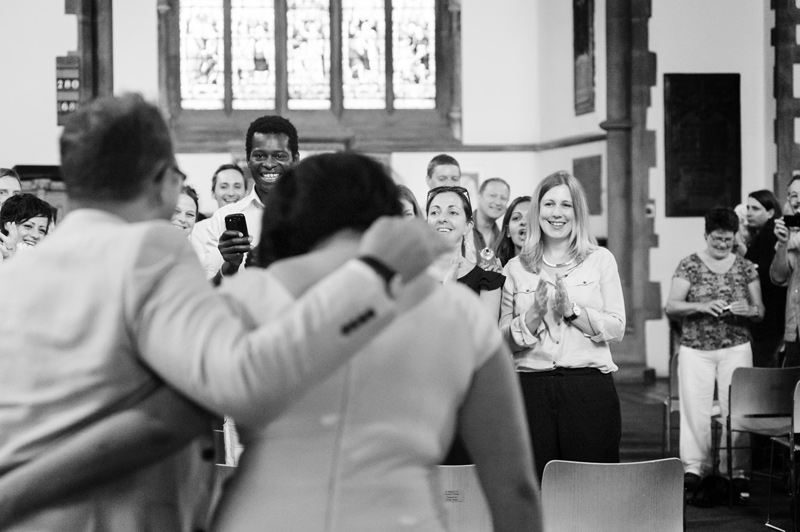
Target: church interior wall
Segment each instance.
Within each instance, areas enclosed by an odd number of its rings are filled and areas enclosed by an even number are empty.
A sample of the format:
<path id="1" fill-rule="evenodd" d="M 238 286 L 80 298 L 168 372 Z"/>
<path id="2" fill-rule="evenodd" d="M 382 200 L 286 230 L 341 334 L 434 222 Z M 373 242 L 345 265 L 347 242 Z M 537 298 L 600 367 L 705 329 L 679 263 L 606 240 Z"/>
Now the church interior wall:
<path id="1" fill-rule="evenodd" d="M 0 2 L 0 19 L 3 23 L 3 51 L 0 55 L 0 71 L 2 78 L 0 85 L 0 125 L 0 166 L 12 166 L 18 164 L 36 164 L 59 165 L 58 144 L 61 128 L 57 124 L 56 87 L 55 79 L 56 57 L 67 55 L 68 51 L 77 49 L 77 24 L 75 15 L 64 15 L 64 3 L 50 0 L 27 0 L 23 2 Z"/>
<path id="2" fill-rule="evenodd" d="M 664 111 L 663 78 L 665 73 L 740 73 L 741 129 L 742 201 L 752 191 L 772 187 L 775 159 L 772 123 L 776 114 L 772 88 L 773 51 L 769 41 L 769 33 L 774 24 L 774 15 L 767 2 L 736 2 L 735 10 L 727 0 L 653 0 L 649 49 L 657 55 L 657 81 L 651 92 L 652 104 L 648 114 L 648 129 L 656 131 L 656 166 L 650 170 L 649 194 L 655 203 L 655 230 L 659 244 L 650 253 L 650 280 L 661 284 L 662 303 L 666 303 L 672 274 L 683 257 L 705 247 L 703 217 L 665 217 Z M 656 369 L 659 374 L 666 375 L 668 369 L 669 347 L 668 322 L 664 318 L 647 323 L 647 365 Z"/>
<path id="3" fill-rule="evenodd" d="M 497 0 L 493 2 L 462 2 L 462 51 L 463 139 L 467 150 L 455 153 L 466 173 L 484 178 L 499 176 L 511 182 L 512 196 L 531 193 L 538 180 L 557 169 L 571 170 L 574 158 L 607 153 L 604 141 L 543 151 L 524 148 L 568 137 L 597 133 L 606 113 L 605 0 L 595 0 L 595 112 L 574 116 L 573 99 L 571 4 L 560 0 Z M 677 261 L 704 246 L 702 218 L 668 218 L 664 217 L 663 78 L 664 73 L 732 72 L 741 74 L 742 196 L 759 188 L 772 188 L 775 154 L 772 126 L 775 111 L 772 90 L 773 51 L 768 40 L 775 17 L 767 2 L 738 2 L 733 10 L 728 0 L 653 0 L 649 48 L 657 54 L 657 84 L 651 91 L 652 105 L 648 115 L 648 128 L 657 132 L 656 166 L 650 172 L 650 196 L 655 202 L 655 231 L 660 242 L 650 255 L 650 279 L 661 284 L 664 303 Z M 58 164 L 58 137 L 62 129 L 56 123 L 55 58 L 77 49 L 77 21 L 74 15 L 65 15 L 63 2 L 28 0 L 24 2 L 0 2 L 0 20 L 13 21 L 4 27 L 4 39 L 11 53 L 0 54 L 0 69 L 6 81 L 0 87 L 3 104 L 0 121 L 13 126 L 0 128 L 0 165 L 33 164 Z M 157 0 L 114 0 L 114 92 L 134 90 L 155 101 L 158 94 L 157 29 Z M 178 158 L 208 209 L 211 170 L 231 157 L 228 153 L 211 154 L 178 154 Z M 424 169 L 433 153 L 391 153 L 388 158 L 399 181 L 404 182 L 424 201 Z M 647 323 L 647 364 L 665 375 L 668 356 L 668 330 L 665 318 Z M 599 237 L 608 230 L 603 217 L 592 220 Z M 475 146 L 497 146 L 498 150 L 470 151 Z M 508 146 L 523 146 L 517 151 L 498 151 Z M 603 191 L 609 177 L 603 175 Z"/>

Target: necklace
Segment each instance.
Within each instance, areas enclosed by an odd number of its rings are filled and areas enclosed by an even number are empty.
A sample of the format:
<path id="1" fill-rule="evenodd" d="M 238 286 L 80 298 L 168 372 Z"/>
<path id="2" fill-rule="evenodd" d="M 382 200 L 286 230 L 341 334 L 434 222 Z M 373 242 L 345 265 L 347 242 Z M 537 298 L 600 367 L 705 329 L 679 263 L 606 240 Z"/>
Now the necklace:
<path id="1" fill-rule="evenodd" d="M 571 264 L 575 261 L 574 257 L 567 261 L 562 263 L 554 264 L 553 264 L 546 260 L 547 259 L 543 256 L 542 255 L 542 260 L 545 265 L 550 267 L 553 268 L 559 268 L 567 266 Z"/>

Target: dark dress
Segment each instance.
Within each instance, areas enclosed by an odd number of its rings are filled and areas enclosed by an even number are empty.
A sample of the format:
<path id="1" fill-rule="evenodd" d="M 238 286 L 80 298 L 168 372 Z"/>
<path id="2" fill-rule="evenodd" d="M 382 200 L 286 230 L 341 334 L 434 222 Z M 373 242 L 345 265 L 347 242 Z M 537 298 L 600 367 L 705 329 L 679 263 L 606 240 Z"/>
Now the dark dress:
<path id="1" fill-rule="evenodd" d="M 457 279 L 457 282 L 465 285 L 478 294 L 483 291 L 489 291 L 501 289 L 505 281 L 505 276 L 498 273 L 484 270 L 476 265 L 472 270 L 465 275 Z M 460 436 L 456 435 L 455 439 L 442 465 L 465 465 L 474 463 L 464 445 Z"/>
<path id="2" fill-rule="evenodd" d="M 787 288 L 775 285 L 771 282 L 769 271 L 775 252 L 775 246 L 777 238 L 774 234 L 774 220 L 769 220 L 750 243 L 745 257 L 756 265 L 759 277 L 765 313 L 763 321 L 759 323 L 750 323 L 749 326 L 752 337 L 753 365 L 757 367 L 777 367 L 777 351 L 783 340 L 785 321 L 785 311 Z"/>

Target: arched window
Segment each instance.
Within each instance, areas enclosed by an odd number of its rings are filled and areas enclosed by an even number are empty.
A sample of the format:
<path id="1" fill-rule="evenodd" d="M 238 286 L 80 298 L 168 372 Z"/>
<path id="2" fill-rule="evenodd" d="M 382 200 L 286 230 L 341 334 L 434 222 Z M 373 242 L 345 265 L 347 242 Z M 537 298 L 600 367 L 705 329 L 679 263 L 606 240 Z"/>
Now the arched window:
<path id="1" fill-rule="evenodd" d="M 159 0 L 159 32 L 161 63 L 161 87 L 166 109 L 176 133 L 179 151 L 229 151 L 231 146 L 241 144 L 247 126 L 255 117 L 269 113 L 283 114 L 297 125 L 303 142 L 328 142 L 368 151 L 449 148 L 458 144 L 460 125 L 459 98 L 454 81 L 459 73 L 459 16 L 457 0 Z"/>

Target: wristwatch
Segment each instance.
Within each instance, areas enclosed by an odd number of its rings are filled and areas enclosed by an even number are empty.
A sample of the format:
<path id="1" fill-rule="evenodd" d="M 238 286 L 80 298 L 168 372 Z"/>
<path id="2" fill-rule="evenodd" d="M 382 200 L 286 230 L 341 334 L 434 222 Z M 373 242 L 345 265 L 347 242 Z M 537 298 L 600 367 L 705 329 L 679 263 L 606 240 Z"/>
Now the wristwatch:
<path id="1" fill-rule="evenodd" d="M 402 291 L 403 283 L 402 276 L 397 272 L 388 266 L 382 261 L 372 256 L 359 256 L 357 259 L 368 266 L 384 280 L 387 294 L 391 299 L 397 299 Z"/>
<path id="2" fill-rule="evenodd" d="M 576 304 L 578 303 L 572 303 L 572 315 L 568 316 L 564 316 L 564 320 L 567 322 L 571 322 L 578 318 L 582 313 L 582 311 L 581 307 Z"/>

